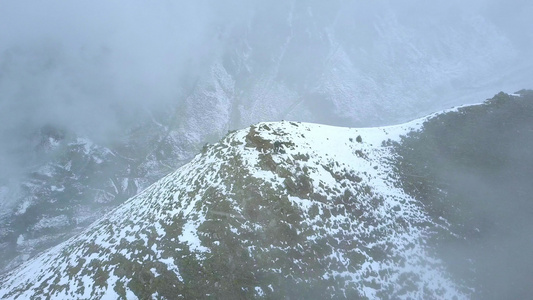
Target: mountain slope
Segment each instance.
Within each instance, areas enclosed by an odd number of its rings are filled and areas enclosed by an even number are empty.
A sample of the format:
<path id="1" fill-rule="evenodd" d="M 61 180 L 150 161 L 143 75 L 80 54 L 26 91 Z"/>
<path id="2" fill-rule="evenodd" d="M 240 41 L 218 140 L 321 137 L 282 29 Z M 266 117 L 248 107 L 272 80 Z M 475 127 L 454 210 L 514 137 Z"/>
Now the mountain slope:
<path id="1" fill-rule="evenodd" d="M 7 186 L 0 187 L 0 253 L 0 273 L 16 266 L 28 258 L 77 234 L 106 213 L 179 166 L 190 160 L 201 147 L 197 142 L 194 146 L 181 136 L 168 120 L 154 119 L 149 122 L 139 122 L 138 127 L 127 131 L 119 142 L 108 144 L 100 144 L 72 132 L 49 125 L 35 133 L 33 154 L 34 160 L 29 162 L 31 167 L 26 168 L 28 175 L 19 177 L 15 173 L 14 178 L 0 179 L 0 186 L 8 182 Z"/>
<path id="2" fill-rule="evenodd" d="M 82 234 L 50 250 L 0 278 L 0 298 L 37 297 L 128 299 L 222 298 L 235 299 L 263 298 L 322 299 L 328 298 L 443 299 L 463 298 L 486 299 L 524 299 L 531 294 L 531 265 L 529 255 L 533 250 L 531 239 L 533 203 L 531 199 L 532 190 L 533 92 L 524 90 L 511 95 L 501 93 L 482 104 L 456 108 L 399 126 L 357 129 L 293 122 L 261 123 L 246 129 L 230 133 L 218 143 L 206 146 L 192 161 L 148 188 L 95 223 Z"/>
<path id="3" fill-rule="evenodd" d="M 229 134 L 219 143 L 205 147 L 203 152 L 186 165 L 159 181 L 94 224 L 84 233 L 54 248 L 2 277 L 0 297 L 11 298 L 19 296 L 27 298 L 33 295 L 72 298 L 104 297 L 111 298 L 254 298 L 369 298 L 380 297 L 403 298 L 449 298 L 463 295 L 467 290 L 451 280 L 441 262 L 427 253 L 424 243 L 428 229 L 437 226 L 424 212 L 418 202 L 393 185 L 391 170 L 392 148 L 381 143 L 388 139 L 397 140 L 399 135 L 420 126 L 421 120 L 403 126 L 365 129 L 353 129 L 289 122 L 263 123 Z M 280 153 L 273 153 L 276 141 L 282 144 Z"/>
<path id="4" fill-rule="evenodd" d="M 97 18 L 103 27 L 80 23 L 87 18 L 87 10 L 100 11 L 110 3 L 93 1 L 82 9 L 79 5 L 68 14 L 50 4 L 30 11 L 16 5 L 0 11 L 10 17 L 0 18 L 5 24 L 1 28 L 18 28 L 17 34 L 8 29 L 0 44 L 0 163 L 0 273 L 17 266 L 30 257 L 77 233 L 108 211 L 191 159 L 204 142 L 218 140 L 230 129 L 243 128 L 257 122 L 286 119 L 346 126 L 371 126 L 402 122 L 454 104 L 472 103 L 497 91 L 531 85 L 533 65 L 530 53 L 533 30 L 529 19 L 533 6 L 526 1 L 477 3 L 466 5 L 460 1 L 432 4 L 417 0 L 407 3 L 392 1 L 377 2 L 315 1 L 276 1 L 262 2 L 236 1 L 231 5 L 215 2 L 161 8 L 156 5 L 131 7 L 138 15 L 118 6 L 105 9 L 107 17 Z M 50 126 L 59 131 L 68 129 L 52 149 L 34 151 L 33 135 Z M 10 20 L 35 20 L 39 14 L 41 32 L 31 26 L 10 25 Z M 203 28 L 202 33 L 189 35 L 187 28 Z M 57 30 L 57 21 L 70 31 Z M 150 26 L 138 21 L 141 14 Z M 116 19 L 129 20 L 129 27 Z M 46 140 L 50 139 L 49 132 L 41 135 Z"/>
<path id="5" fill-rule="evenodd" d="M 462 108 L 456 111 L 436 116 L 424 123 L 422 130 L 410 133 L 393 146 L 397 158 L 394 163 L 400 186 L 411 196 L 420 200 L 431 219 L 447 230 L 436 230 L 427 243 L 444 262 L 455 278 L 463 281 L 476 290 L 475 299 L 528 299 L 533 293 L 533 263 L 530 256 L 533 251 L 533 197 L 533 91 L 523 90 L 512 95 L 500 93 L 483 104 Z"/>

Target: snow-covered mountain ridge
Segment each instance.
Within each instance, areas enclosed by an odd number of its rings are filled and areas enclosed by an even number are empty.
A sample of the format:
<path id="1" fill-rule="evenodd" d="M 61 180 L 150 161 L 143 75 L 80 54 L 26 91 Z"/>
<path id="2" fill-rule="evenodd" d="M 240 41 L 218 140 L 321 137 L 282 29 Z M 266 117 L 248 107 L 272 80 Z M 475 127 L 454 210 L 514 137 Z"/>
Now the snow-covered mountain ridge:
<path id="1" fill-rule="evenodd" d="M 449 298 L 454 295 L 462 295 L 461 289 L 450 279 L 438 260 L 430 257 L 423 247 L 424 229 L 421 225 L 429 222 L 417 202 L 392 184 L 388 162 L 391 158 L 390 148 L 382 143 L 387 140 L 398 140 L 400 135 L 421 127 L 422 119 L 405 125 L 379 128 L 353 129 L 295 122 L 260 123 L 249 128 L 231 133 L 220 142 L 209 146 L 189 163 L 156 183 L 91 226 L 86 232 L 56 247 L 3 277 L 0 297 L 33 296 L 75 298 L 133 298 L 202 298 L 212 296 L 226 298 L 279 297 L 384 297 L 418 298 L 429 295 Z M 276 141 L 282 145 L 279 153 L 274 151 Z"/>
<path id="2" fill-rule="evenodd" d="M 282 299 L 371 298 L 398 299 L 511 298 L 522 299 L 529 294 L 529 272 L 533 267 L 528 259 L 533 247 L 528 238 L 533 227 L 529 213 L 533 207 L 530 200 L 533 165 L 531 158 L 533 127 L 533 92 L 521 91 L 511 95 L 501 93 L 481 105 L 456 108 L 399 126 L 355 129 L 294 122 L 260 123 L 246 129 L 230 133 L 218 143 L 206 146 L 192 161 L 154 184 L 95 223 L 83 233 L 35 258 L 0 278 L 0 298 L 66 298 L 143 299 L 210 298 L 233 299 L 266 298 Z"/>
<path id="3" fill-rule="evenodd" d="M 466 5 L 463 0 L 438 3 L 417 0 L 413 1 L 354 2 L 338 1 L 275 1 L 263 2 L 235 1 L 233 5 L 211 1 L 170 7 L 155 5 L 132 7 L 126 3 L 116 6 L 104 1 L 72 6 L 70 12 L 60 3 L 29 10 L 16 1 L 0 10 L 0 22 L 6 30 L 0 41 L 0 142 L 0 273 L 4 273 L 37 254 L 77 234 L 103 215 L 194 157 L 204 143 L 218 141 L 229 130 L 244 128 L 261 121 L 291 120 L 351 127 L 372 126 L 401 123 L 453 105 L 478 102 L 500 90 L 514 90 L 531 84 L 533 62 L 530 53 L 533 30 L 529 21 L 533 7 L 528 1 L 475 1 Z M 94 19 L 102 28 L 89 21 L 87 10 L 107 13 Z M 19 20 L 41 20 L 38 26 L 28 26 Z M 203 28 L 193 34 L 185 28 Z"/>

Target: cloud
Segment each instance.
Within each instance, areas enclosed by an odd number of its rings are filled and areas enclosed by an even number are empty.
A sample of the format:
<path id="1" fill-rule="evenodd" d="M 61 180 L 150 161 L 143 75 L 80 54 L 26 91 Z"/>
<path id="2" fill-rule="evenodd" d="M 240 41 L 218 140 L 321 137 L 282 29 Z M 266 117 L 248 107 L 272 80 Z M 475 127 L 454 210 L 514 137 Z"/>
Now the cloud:
<path id="1" fill-rule="evenodd" d="M 0 6 L 0 155 L 1 175 L 11 176 L 27 163 L 32 151 L 32 136 L 44 126 L 51 125 L 88 136 L 100 142 L 112 139 L 123 133 L 126 124 L 133 123 L 148 110 L 163 109 L 182 100 L 186 80 L 193 81 L 210 64 L 215 55 L 217 26 L 224 21 L 207 1 L 182 2 L 170 1 L 149 2 L 145 1 L 45 1 L 17 1 L 1 1 Z"/>
<path id="2" fill-rule="evenodd" d="M 185 76 L 194 77 L 200 62 L 211 60 L 209 42 L 213 37 L 212 12 L 205 1 L 196 1 L 192 3 L 179 3 L 168 1 L 149 3 L 142 1 L 85 1 L 75 2 L 52 1 L 48 2 L 20 1 L 4 1 L 0 10 L 0 104 L 3 123 L 19 128 L 28 122 L 34 125 L 56 123 L 79 130 L 86 130 L 99 135 L 136 111 L 178 101 L 180 94 L 180 80 Z"/>
<path id="3" fill-rule="evenodd" d="M 319 1 L 297 2 L 277 1 L 271 2 L 236 0 L 226 1 L 204 0 L 187 2 L 183 1 L 100 0 L 68 2 L 55 0 L 43 2 L 5 0 L 0 3 L 0 153 L 17 152 L 26 147 L 19 138 L 47 124 L 65 128 L 104 141 L 120 135 L 124 125 L 133 123 L 148 110 L 164 109 L 182 102 L 193 82 L 207 72 L 215 59 L 232 51 L 246 49 L 241 43 L 252 43 L 252 72 L 271 71 L 274 57 L 280 54 L 288 32 L 293 38 L 276 75 L 281 84 L 300 89 L 297 93 L 304 95 L 322 82 L 323 64 L 335 43 L 339 42 L 348 56 L 349 66 L 357 76 L 351 79 L 341 74 L 350 85 L 347 94 L 359 95 L 355 102 L 415 98 L 415 91 L 433 88 L 416 86 L 432 78 L 423 74 L 430 68 L 442 70 L 433 74 L 438 82 L 429 84 L 447 86 L 447 81 L 457 69 L 465 74 L 460 79 L 476 77 L 477 65 L 462 59 L 477 51 L 479 45 L 499 46 L 499 40 L 467 43 L 470 48 L 457 48 L 458 40 L 453 40 L 455 49 L 439 49 L 440 57 L 431 48 L 439 38 L 433 28 L 451 28 L 461 35 L 456 20 L 466 16 L 480 15 L 489 21 L 479 24 L 495 24 L 496 28 L 486 36 L 493 39 L 493 31 L 501 31 L 504 41 L 511 40 L 522 54 L 515 57 L 525 61 L 524 66 L 532 65 L 529 53 L 532 30 L 528 17 L 533 8 L 529 1 L 515 1 L 510 5 L 504 1 L 451 1 L 444 3 L 429 3 L 419 0 L 365 2 Z M 426 68 L 413 69 L 402 51 L 421 61 Z M 377 24 L 390 25 L 381 37 L 376 30 Z M 493 54 L 499 51 L 487 49 L 488 59 L 499 60 Z M 381 103 L 365 103 L 358 107 L 380 107 Z M 414 106 L 412 102 L 403 109 L 394 102 L 399 111 L 409 110 Z M 333 41 L 325 33 L 333 31 L 339 41 Z M 397 84 L 403 84 L 401 90 L 385 90 Z M 384 18 L 394 15 L 395 22 L 384 23 Z M 332 111 L 332 105 L 326 102 L 324 111 Z M 295 28 L 286 27 L 290 17 Z M 345 105 L 352 108 L 357 106 L 350 100 Z M 394 63 L 402 67 L 394 73 Z M 408 43 L 402 43 L 404 37 L 409 38 Z M 450 58 L 441 54 L 451 52 Z M 3 157 L 7 162 L 15 159 Z M 263 74 L 253 74 L 259 79 Z M 453 65 L 440 65 L 449 62 Z"/>

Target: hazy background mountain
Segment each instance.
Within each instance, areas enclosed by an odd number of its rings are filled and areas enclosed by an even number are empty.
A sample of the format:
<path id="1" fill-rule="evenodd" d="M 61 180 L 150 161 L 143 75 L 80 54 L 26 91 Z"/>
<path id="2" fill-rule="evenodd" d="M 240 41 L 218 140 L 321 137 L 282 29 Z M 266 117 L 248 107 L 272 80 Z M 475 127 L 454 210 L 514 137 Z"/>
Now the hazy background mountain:
<path id="1" fill-rule="evenodd" d="M 260 123 L 228 134 L 217 143 L 207 146 L 190 162 L 158 181 L 93 224 L 84 232 L 0 277 L 0 298 L 42 297 L 73 298 L 254 299 L 526 299 L 533 293 L 530 255 L 533 251 L 532 186 L 533 90 L 522 90 L 513 95 L 501 93 L 481 104 L 452 109 L 396 126 L 365 128 L 349 128 L 289 121 Z"/>
<path id="2" fill-rule="evenodd" d="M 0 298 L 31 298 L 35 297 L 109 299 L 159 298 L 164 299 L 421 299 L 461 299 L 469 294 L 467 286 L 451 277 L 442 261 L 426 251 L 427 234 L 438 225 L 427 215 L 417 199 L 410 197 L 394 184 L 397 173 L 392 169 L 394 158 L 392 150 L 384 141 L 400 141 L 400 135 L 422 126 L 423 119 L 410 124 L 383 128 L 347 128 L 288 121 L 262 123 L 230 133 L 219 142 L 208 146 L 190 162 L 160 180 L 93 224 L 80 235 L 46 252 L 4 276 L 0 275 Z M 276 143 L 281 143 L 279 151 L 274 150 Z"/>
<path id="3" fill-rule="evenodd" d="M 529 52 L 533 43 L 533 24 L 529 20 L 533 7 L 531 1 L 449 1 L 439 4 L 405 0 L 395 1 L 198 1 L 191 3 L 164 1 L 149 4 L 139 1 L 99 1 L 68 3 L 61 2 L 3 1 L 0 5 L 0 244 L 4 262 L 18 256 L 14 264 L 83 228 L 101 214 L 191 158 L 206 141 L 216 140 L 229 130 L 244 127 L 254 122 L 287 119 L 350 126 L 386 125 L 404 121 L 456 104 L 478 102 L 501 90 L 512 91 L 533 86 L 533 58 Z"/>

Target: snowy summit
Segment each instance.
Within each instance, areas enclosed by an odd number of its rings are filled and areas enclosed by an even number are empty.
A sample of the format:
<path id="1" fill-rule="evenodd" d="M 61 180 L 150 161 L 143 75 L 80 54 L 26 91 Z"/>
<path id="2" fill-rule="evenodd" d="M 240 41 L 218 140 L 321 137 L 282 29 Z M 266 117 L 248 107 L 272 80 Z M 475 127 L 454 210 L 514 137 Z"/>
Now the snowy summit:
<path id="1" fill-rule="evenodd" d="M 428 137 L 432 130 L 459 127 L 468 133 L 470 127 L 476 136 L 482 136 L 476 124 L 490 125 L 479 120 L 499 117 L 510 108 L 527 113 L 525 97 L 500 94 L 494 99 L 482 105 L 455 109 L 398 126 L 355 129 L 286 121 L 258 124 L 229 134 L 218 143 L 206 146 L 192 161 L 160 180 L 95 223 L 83 233 L 31 260 L 0 278 L 0 298 L 129 299 L 200 299 L 204 298 L 239 299 L 325 299 L 329 298 L 462 299 L 476 292 L 476 285 L 454 275 L 436 247 L 428 247 L 432 236 L 443 237 L 435 246 L 456 238 L 460 242 L 471 236 L 472 231 L 454 228 L 463 221 L 445 209 L 434 213 L 430 197 L 417 197 L 434 186 L 420 184 L 432 178 L 430 173 L 425 177 L 415 175 L 431 169 L 431 163 L 424 161 L 424 152 L 415 154 L 425 164 L 420 166 L 410 160 L 409 151 L 425 151 L 431 144 L 417 148 L 411 146 Z M 439 135 L 441 141 L 463 151 L 447 140 L 446 130 Z M 475 232 L 478 236 L 486 230 L 480 225 Z M 475 143 L 475 138 L 459 139 Z M 470 122 L 468 128 L 460 122 Z"/>

